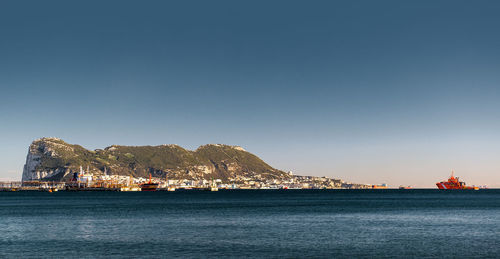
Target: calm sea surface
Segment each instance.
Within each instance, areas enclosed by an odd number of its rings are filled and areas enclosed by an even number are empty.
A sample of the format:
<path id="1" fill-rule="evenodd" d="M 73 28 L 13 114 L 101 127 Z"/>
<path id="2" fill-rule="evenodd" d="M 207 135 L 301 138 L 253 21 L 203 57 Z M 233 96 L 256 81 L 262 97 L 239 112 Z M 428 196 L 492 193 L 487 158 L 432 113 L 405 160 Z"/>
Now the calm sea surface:
<path id="1" fill-rule="evenodd" d="M 135 193 L 95 192 L 59 192 L 55 193 L 23 192 L 0 192 L 0 257 L 48 257 L 108 258 L 113 257 L 194 257 L 198 258 L 213 257 L 443 257 L 500 257 L 500 190 L 461 191 L 411 190 L 222 190 L 218 192 L 191 191 Z"/>

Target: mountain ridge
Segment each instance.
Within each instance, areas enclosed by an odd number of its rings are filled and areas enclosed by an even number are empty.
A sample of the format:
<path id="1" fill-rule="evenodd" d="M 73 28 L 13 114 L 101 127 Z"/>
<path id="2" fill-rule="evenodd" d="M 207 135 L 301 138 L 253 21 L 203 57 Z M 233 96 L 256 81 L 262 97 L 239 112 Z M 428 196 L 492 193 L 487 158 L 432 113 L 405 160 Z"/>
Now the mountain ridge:
<path id="1" fill-rule="evenodd" d="M 196 150 L 189 150 L 175 144 L 136 146 L 113 145 L 100 149 L 90 150 L 76 144 L 70 144 L 58 138 L 42 138 L 33 141 L 29 148 L 22 176 L 23 181 L 43 180 L 60 181 L 68 180 L 74 172 L 79 171 L 81 167 L 88 168 L 89 173 L 105 174 L 131 175 L 135 177 L 146 177 L 150 174 L 156 177 L 167 177 L 171 179 L 191 179 L 195 180 L 215 178 L 234 182 L 251 179 L 283 179 L 288 177 L 287 173 L 272 167 L 255 155 L 238 146 L 234 146 L 222 144 L 207 144 L 199 146 Z"/>

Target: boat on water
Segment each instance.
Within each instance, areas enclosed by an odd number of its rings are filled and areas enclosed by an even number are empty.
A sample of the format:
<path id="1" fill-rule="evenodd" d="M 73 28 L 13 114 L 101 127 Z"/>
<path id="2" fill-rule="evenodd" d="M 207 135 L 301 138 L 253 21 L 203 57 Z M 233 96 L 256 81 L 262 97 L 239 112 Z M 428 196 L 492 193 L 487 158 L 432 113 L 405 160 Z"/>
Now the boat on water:
<path id="1" fill-rule="evenodd" d="M 165 180 L 166 186 L 166 190 L 170 192 L 172 192 L 176 191 L 176 187 L 174 185 L 170 185 L 169 182 L 168 177 L 166 174 Z"/>
<path id="2" fill-rule="evenodd" d="M 141 191 L 156 191 L 158 187 L 159 184 L 157 183 L 153 183 L 151 177 L 151 173 L 149 179 L 149 181 L 148 182 L 141 185 Z"/>
<path id="3" fill-rule="evenodd" d="M 40 191 L 48 192 L 50 193 L 59 191 L 58 190 L 58 188 L 51 187 L 49 188 L 40 188 Z"/>
<path id="4" fill-rule="evenodd" d="M 209 187 L 205 187 L 195 188 L 195 189 L 203 191 L 210 191 L 215 192 L 219 190 L 217 186 L 207 186 Z"/>
<path id="5" fill-rule="evenodd" d="M 449 177 L 448 181 L 444 181 L 436 183 L 438 189 L 445 189 L 468 190 L 478 190 L 479 188 L 480 187 L 472 186 L 467 186 L 465 182 L 459 180 L 459 177 L 455 177 L 454 175 L 454 171 L 452 171 L 450 178 Z"/>
<path id="6" fill-rule="evenodd" d="M 400 191 L 401 190 L 412 189 L 412 187 L 410 186 L 399 186 Z"/>
<path id="7" fill-rule="evenodd" d="M 214 192 L 219 190 L 217 186 L 216 181 L 212 178 L 211 184 L 210 187 L 207 188 L 207 190 L 209 190 L 213 192 Z"/>
<path id="8" fill-rule="evenodd" d="M 388 188 L 386 184 L 383 184 L 379 185 L 372 185 L 372 189 L 386 189 Z"/>
<path id="9" fill-rule="evenodd" d="M 120 191 L 125 192 L 137 191 L 141 191 L 141 187 L 137 186 L 123 186 L 125 187 L 121 187 L 120 190 Z"/>

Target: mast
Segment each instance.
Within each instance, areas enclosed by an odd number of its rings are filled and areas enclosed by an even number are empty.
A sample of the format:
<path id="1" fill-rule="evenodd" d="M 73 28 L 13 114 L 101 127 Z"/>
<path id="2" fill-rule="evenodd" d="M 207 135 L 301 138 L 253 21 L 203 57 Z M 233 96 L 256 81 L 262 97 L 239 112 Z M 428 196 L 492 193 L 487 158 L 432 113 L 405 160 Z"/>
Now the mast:
<path id="1" fill-rule="evenodd" d="M 83 169 L 81 165 L 80 168 L 80 172 L 78 176 L 77 182 L 78 184 L 78 188 L 80 188 L 81 179 L 83 176 Z"/>

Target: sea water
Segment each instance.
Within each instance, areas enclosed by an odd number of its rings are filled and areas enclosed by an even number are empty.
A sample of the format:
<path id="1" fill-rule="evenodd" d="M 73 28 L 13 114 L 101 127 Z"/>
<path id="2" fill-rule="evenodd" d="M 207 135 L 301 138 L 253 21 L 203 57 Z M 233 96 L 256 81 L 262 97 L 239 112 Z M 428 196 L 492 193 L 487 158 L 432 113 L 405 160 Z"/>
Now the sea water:
<path id="1" fill-rule="evenodd" d="M 53 193 L 37 192 L 0 192 L 0 258 L 15 258 L 39 257 L 52 258 L 112 258 L 135 257 L 146 258 L 185 257 L 285 257 L 289 258 L 324 257 L 356 258 L 363 257 L 500 257 L 500 190 L 458 191 L 423 190 L 221 190 L 217 192 L 191 191 L 161 192 L 57 192 Z"/>

